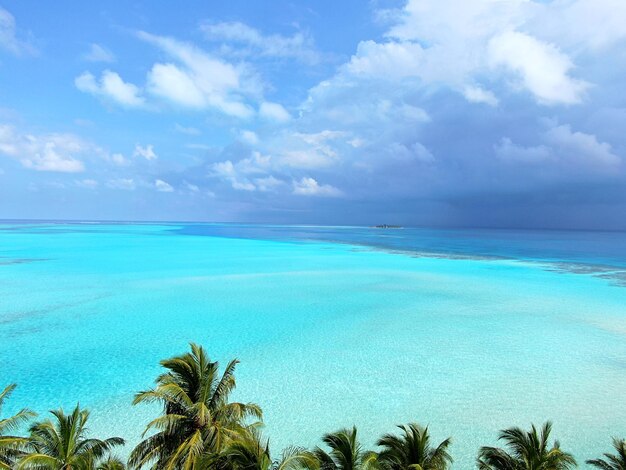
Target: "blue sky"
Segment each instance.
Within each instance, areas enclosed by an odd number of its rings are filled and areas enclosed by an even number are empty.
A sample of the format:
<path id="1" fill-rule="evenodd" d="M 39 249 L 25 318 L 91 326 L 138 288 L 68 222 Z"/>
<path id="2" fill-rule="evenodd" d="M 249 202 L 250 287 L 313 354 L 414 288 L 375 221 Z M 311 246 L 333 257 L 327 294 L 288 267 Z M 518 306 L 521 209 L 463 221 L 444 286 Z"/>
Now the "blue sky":
<path id="1" fill-rule="evenodd" d="M 281 223 L 368 224 L 384 222 L 411 225 L 626 229 L 626 3 L 622 0 L 478 0 L 203 2 L 41 2 L 18 0 L 0 3 L 0 218 L 239 221 Z"/>

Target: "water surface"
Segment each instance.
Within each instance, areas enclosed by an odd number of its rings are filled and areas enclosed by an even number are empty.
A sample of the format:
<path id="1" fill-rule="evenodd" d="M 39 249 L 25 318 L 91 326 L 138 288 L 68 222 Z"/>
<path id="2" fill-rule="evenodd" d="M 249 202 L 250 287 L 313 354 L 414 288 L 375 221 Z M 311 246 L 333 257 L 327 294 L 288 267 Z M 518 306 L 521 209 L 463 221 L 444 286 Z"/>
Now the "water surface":
<path id="1" fill-rule="evenodd" d="M 149 387 L 159 371 L 158 360 L 185 351 L 190 340 L 203 344 L 215 360 L 241 359 L 236 399 L 259 402 L 265 412 L 266 430 L 276 451 L 289 444 L 316 445 L 323 433 L 356 423 L 367 445 L 396 424 L 414 421 L 429 425 L 436 438 L 454 437 L 455 468 L 471 468 L 478 446 L 494 443 L 499 428 L 552 419 L 563 447 L 572 451 L 581 462 L 609 449 L 611 435 L 626 436 L 626 290 L 622 282 L 626 261 L 626 236 L 622 233 L 578 232 L 383 230 L 353 227 L 300 227 L 209 224 L 8 224 L 0 225 L 0 357 L 3 381 L 20 384 L 7 411 L 27 405 L 39 411 L 79 403 L 93 409 L 93 432 L 120 435 L 135 443 L 154 409 L 129 405 L 135 392 Z"/>

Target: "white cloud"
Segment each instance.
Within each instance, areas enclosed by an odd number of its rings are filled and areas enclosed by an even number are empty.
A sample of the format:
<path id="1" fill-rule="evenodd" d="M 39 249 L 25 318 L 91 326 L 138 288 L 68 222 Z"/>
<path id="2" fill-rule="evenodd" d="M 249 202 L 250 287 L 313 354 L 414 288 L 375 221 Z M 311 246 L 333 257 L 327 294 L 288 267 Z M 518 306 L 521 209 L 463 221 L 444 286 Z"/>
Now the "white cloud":
<path id="1" fill-rule="evenodd" d="M 203 108 L 207 105 L 204 94 L 196 85 L 193 78 L 174 64 L 155 64 L 149 74 L 147 88 L 152 93 L 167 99 L 175 103 L 186 107 L 199 108 Z"/>
<path id="2" fill-rule="evenodd" d="M 220 179 L 229 183 L 234 189 L 246 191 L 267 190 L 271 186 L 273 181 L 263 176 L 253 177 L 256 175 L 267 175 L 272 169 L 272 158 L 255 151 L 247 158 L 242 159 L 235 163 L 230 160 L 215 163 L 210 166 L 210 171 L 209 175 Z"/>
<path id="3" fill-rule="evenodd" d="M 603 172 L 615 170 L 621 165 L 621 158 L 615 154 L 609 143 L 599 141 L 595 135 L 571 130 L 570 125 L 558 125 L 552 122 L 548 122 L 548 127 L 541 137 L 541 145 L 526 147 L 513 143 L 510 138 L 503 138 L 499 144 L 494 147 L 496 156 L 505 161 L 549 165 L 556 165 L 566 172 L 582 169 L 586 172 Z"/>
<path id="4" fill-rule="evenodd" d="M 278 188 L 285 185 L 285 182 L 271 175 L 269 176 L 260 178 L 256 178 L 254 181 L 256 188 L 260 191 L 265 192 L 269 192 L 274 191 Z"/>
<path id="5" fill-rule="evenodd" d="M 196 185 L 185 181 L 184 184 L 185 187 L 188 191 L 193 192 L 195 193 L 200 191 L 200 188 Z"/>
<path id="6" fill-rule="evenodd" d="M 82 57 L 86 60 L 92 62 L 98 62 L 113 63 L 116 59 L 114 54 L 110 50 L 105 47 L 95 43 L 91 43 L 89 51 Z"/>
<path id="7" fill-rule="evenodd" d="M 471 102 L 487 104 L 491 106 L 498 106 L 498 100 L 496 96 L 489 90 L 485 90 L 481 87 L 468 85 L 464 88 L 463 93 L 466 99 Z"/>
<path id="8" fill-rule="evenodd" d="M 201 134 L 200 130 L 194 127 L 186 127 L 176 123 L 174 129 L 178 132 L 182 134 L 196 136 Z"/>
<path id="9" fill-rule="evenodd" d="M 206 38 L 213 41 L 223 41 L 247 47 L 248 51 L 239 49 L 235 50 L 236 53 L 251 54 L 269 57 L 294 58 L 305 62 L 314 64 L 320 60 L 320 56 L 315 49 L 312 37 L 306 33 L 298 32 L 291 36 L 285 36 L 277 34 L 264 35 L 258 30 L 240 22 L 223 22 L 219 23 L 206 23 L 201 26 Z"/>
<path id="10" fill-rule="evenodd" d="M 247 76 L 244 69 L 239 68 L 212 56 L 193 45 L 170 38 L 152 35 L 141 31 L 138 36 L 142 39 L 160 48 L 178 63 L 155 63 L 147 77 L 147 89 L 153 94 L 180 106 L 198 109 L 216 109 L 228 115 L 240 118 L 248 118 L 254 114 L 253 109 L 245 102 L 243 95 L 258 92 L 258 86 L 251 77 Z"/>
<path id="11" fill-rule="evenodd" d="M 126 166 L 130 165 L 130 161 L 124 157 L 124 155 L 120 153 L 112 153 L 114 154 L 110 155 L 108 159 L 113 163 L 118 166 Z"/>
<path id="12" fill-rule="evenodd" d="M 109 70 L 105 70 L 102 75 L 99 82 L 96 79 L 90 72 L 86 72 L 75 78 L 75 86 L 81 91 L 108 98 L 126 107 L 138 107 L 144 105 L 144 98 L 140 95 L 140 91 L 138 87 L 130 83 L 124 82 L 118 74 Z"/>
<path id="13" fill-rule="evenodd" d="M 293 181 L 293 194 L 297 195 L 308 196 L 336 197 L 342 194 L 340 190 L 330 185 L 324 184 L 320 185 L 314 178 L 308 177 L 304 177 L 298 181 Z"/>
<path id="14" fill-rule="evenodd" d="M 337 151 L 333 145 L 337 140 L 344 139 L 348 135 L 344 132 L 327 129 L 316 133 L 304 133 L 294 132 L 289 134 L 285 134 L 280 142 L 279 146 L 277 158 L 281 165 L 293 168 L 306 169 L 317 169 L 332 166 L 338 162 L 338 155 Z"/>
<path id="15" fill-rule="evenodd" d="M 34 47 L 27 42 L 22 40 L 17 37 L 17 31 L 15 19 L 11 13 L 0 6 L 0 48 L 1 48 L 15 55 L 29 54 L 33 54 L 36 52 Z"/>
<path id="16" fill-rule="evenodd" d="M 156 179 L 154 183 L 155 189 L 160 192 L 173 192 L 174 188 L 168 183 L 160 179 Z"/>
<path id="17" fill-rule="evenodd" d="M 360 42 L 352 58 L 329 83 L 338 87 L 354 86 L 359 80 L 368 79 L 402 82 L 413 81 L 405 87 L 445 86 L 462 94 L 468 101 L 496 105 L 498 101 L 493 92 L 486 89 L 478 83 L 488 75 L 491 81 L 500 81 L 507 85 L 507 74 L 494 76 L 489 67 L 498 66 L 517 75 L 519 79 L 513 88 L 529 90 L 542 104 L 572 104 L 580 102 L 588 84 L 582 80 L 572 77 L 573 62 L 567 54 L 552 43 L 540 38 L 550 34 L 549 26 L 535 27 L 545 18 L 559 18 L 559 11 L 566 9 L 565 4 L 581 3 L 587 0 L 572 0 L 568 2 L 552 2 L 549 6 L 525 0 L 498 2 L 491 0 L 469 0 L 462 2 L 434 0 L 408 0 L 403 8 L 389 12 L 385 16 L 394 23 L 386 35 L 386 40 L 380 42 L 369 40 Z M 568 29 L 576 29 L 568 23 Z M 610 2 L 615 0 L 598 0 Z"/>
<path id="18" fill-rule="evenodd" d="M 135 190 L 136 186 L 134 179 L 130 178 L 119 178 L 115 179 L 111 179 L 107 182 L 107 186 L 113 189 L 130 190 Z"/>
<path id="19" fill-rule="evenodd" d="M 97 181 L 93 179 L 84 179 L 80 180 L 76 180 L 75 182 L 76 186 L 87 189 L 96 189 L 99 185 L 98 181 Z"/>
<path id="20" fill-rule="evenodd" d="M 551 158 L 551 151 L 547 146 L 543 145 L 526 147 L 513 143 L 510 138 L 503 138 L 499 144 L 494 147 L 495 152 L 497 157 L 503 160 L 514 162 L 536 163 L 543 162 Z"/>
<path id="21" fill-rule="evenodd" d="M 595 135 L 572 131 L 569 125 L 560 125 L 550 128 L 546 133 L 546 140 L 556 148 L 567 158 L 579 158 L 591 163 L 610 166 L 614 166 L 620 164 L 621 160 L 613 151 L 610 144 L 604 142 L 600 142 Z"/>
<path id="22" fill-rule="evenodd" d="M 537 9 L 541 13 L 536 15 L 529 27 L 543 34 L 552 40 L 571 47 L 596 52 L 600 49 L 609 47 L 626 39 L 626 2 L 619 0 L 573 0 L 544 3 Z"/>
<path id="23" fill-rule="evenodd" d="M 580 103 L 584 92 L 589 86 L 586 82 L 572 78 L 568 74 L 573 65 L 568 57 L 558 50 L 556 46 L 540 41 L 533 37 L 523 33 L 510 31 L 499 35 L 489 40 L 488 53 L 490 63 L 495 66 L 503 66 L 519 74 L 524 86 L 535 95 L 540 102 L 547 104 L 554 104 L 558 103 L 569 104 Z"/>
<path id="24" fill-rule="evenodd" d="M 85 153 L 92 148 L 76 136 L 69 134 L 51 134 L 37 135 L 20 133 L 14 127 L 7 125 L 0 125 L 0 153 L 18 160 L 26 168 L 41 171 L 75 173 L 84 171 L 85 167 L 83 162 L 77 156 Z"/>
<path id="25" fill-rule="evenodd" d="M 266 101 L 260 104 L 259 113 L 262 118 L 269 120 L 283 123 L 289 121 L 291 118 L 291 116 L 287 110 L 281 105 L 277 103 L 269 102 Z"/>
<path id="26" fill-rule="evenodd" d="M 354 55 L 346 66 L 347 71 L 355 75 L 388 80 L 395 80 L 410 77 L 419 77 L 425 69 L 423 62 L 424 48 L 418 43 L 404 43 L 396 42 L 378 43 L 371 40 L 359 42 L 355 56 Z"/>
<path id="27" fill-rule="evenodd" d="M 254 132 L 249 130 L 242 130 L 240 133 L 241 140 L 251 145 L 256 145 L 260 142 L 259 141 L 258 135 Z"/>
<path id="28" fill-rule="evenodd" d="M 153 145 L 149 145 L 143 146 L 136 144 L 133 154 L 134 157 L 140 157 L 145 159 L 149 161 L 156 160 L 158 157 L 154 150 Z"/>
<path id="29" fill-rule="evenodd" d="M 360 148 L 367 144 L 367 141 L 359 137 L 355 137 L 348 141 L 348 144 L 352 146 L 354 148 Z"/>

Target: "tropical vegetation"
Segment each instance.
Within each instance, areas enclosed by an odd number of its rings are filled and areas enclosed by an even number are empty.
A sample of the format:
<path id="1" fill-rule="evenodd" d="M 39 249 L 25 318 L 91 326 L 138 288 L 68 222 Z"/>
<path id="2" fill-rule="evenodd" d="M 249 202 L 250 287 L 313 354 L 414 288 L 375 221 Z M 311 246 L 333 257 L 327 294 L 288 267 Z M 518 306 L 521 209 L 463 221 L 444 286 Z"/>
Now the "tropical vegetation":
<path id="1" fill-rule="evenodd" d="M 621 439 L 613 438 L 613 446 L 617 454 L 604 453 L 604 458 L 602 458 L 587 460 L 587 463 L 597 468 L 604 470 L 626 470 L 626 439 Z"/>
<path id="2" fill-rule="evenodd" d="M 509 428 L 500 432 L 499 439 L 505 441 L 507 449 L 492 447 L 481 447 L 477 463 L 479 470 L 567 470 L 576 466 L 576 462 L 572 455 L 561 450 L 558 440 L 554 442 L 552 446 L 548 445 L 552 426 L 551 422 L 546 422 L 539 432 L 533 424 L 530 431 L 525 431 L 518 427 Z"/>
<path id="3" fill-rule="evenodd" d="M 30 428 L 30 434 L 27 439 L 25 455 L 17 461 L 16 469 L 49 470 L 78 470 L 96 468 L 108 468 L 109 454 L 114 447 L 124 445 L 124 440 L 119 437 L 111 437 L 103 440 L 87 437 L 87 423 L 90 413 L 86 410 L 81 410 L 78 404 L 71 413 L 65 414 L 62 409 L 50 411 L 54 418 L 35 423 Z"/>
<path id="4" fill-rule="evenodd" d="M 23 455 L 23 451 L 27 441 L 25 437 L 15 436 L 11 434 L 37 415 L 28 409 L 19 410 L 16 414 L 6 418 L 2 418 L 2 410 L 4 403 L 10 396 L 16 387 L 16 384 L 10 384 L 0 394 L 0 469 L 9 469 L 13 463 Z"/>
<path id="5" fill-rule="evenodd" d="M 124 441 L 121 437 L 95 438 L 88 431 L 89 412 L 78 405 L 68 414 L 61 409 L 51 411 L 51 418 L 33 422 L 37 415 L 28 408 L 2 419 L 3 406 L 16 387 L 13 383 L 0 392 L 0 470 L 312 470 L 449 470 L 453 462 L 450 450 L 452 443 L 451 437 L 434 443 L 428 427 L 414 422 L 398 426 L 397 432 L 384 434 L 376 443 L 376 449 L 368 449 L 360 442 L 357 427 L 341 429 L 321 436 L 321 445 L 312 449 L 289 447 L 278 455 L 271 454 L 269 440 L 262 435 L 262 410 L 257 404 L 232 401 L 231 396 L 236 387 L 235 372 L 238 361 L 233 359 L 221 370 L 219 363 L 212 360 L 201 346 L 191 343 L 190 352 L 161 361 L 164 372 L 156 378 L 154 387 L 136 394 L 133 404 L 155 403 L 160 405 L 161 414 L 147 424 L 141 441 L 131 450 L 128 460 L 122 459 Z M 504 447 L 480 447 L 475 465 L 480 470 L 569 470 L 577 466 L 574 456 L 561 449 L 558 441 L 551 441 L 552 424 L 548 421 L 539 428 L 533 425 L 528 431 L 515 427 L 500 431 L 499 438 Z M 626 440 L 613 438 L 614 453 L 604 453 L 603 457 L 586 460 L 587 465 L 604 470 L 626 470 Z"/>

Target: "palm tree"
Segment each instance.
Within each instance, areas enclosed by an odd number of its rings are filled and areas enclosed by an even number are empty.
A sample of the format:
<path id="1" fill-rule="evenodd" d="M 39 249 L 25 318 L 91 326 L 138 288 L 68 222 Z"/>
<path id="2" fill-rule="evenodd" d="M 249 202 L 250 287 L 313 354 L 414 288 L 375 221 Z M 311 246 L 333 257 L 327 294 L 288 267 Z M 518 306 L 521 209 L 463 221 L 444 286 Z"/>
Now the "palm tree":
<path id="1" fill-rule="evenodd" d="M 517 427 L 504 430 L 500 432 L 499 439 L 504 440 L 510 452 L 504 449 L 492 447 L 481 447 L 477 463 L 479 470 L 566 470 L 576 466 L 576 462 L 572 455 L 561 450 L 557 440 L 551 448 L 547 447 L 552 426 L 549 421 L 543 425 L 540 434 L 533 424 L 531 430 L 527 432 Z"/>
<path id="2" fill-rule="evenodd" d="M 342 429 L 336 432 L 324 435 L 322 441 L 331 449 L 328 453 L 320 448 L 315 449 L 314 453 L 319 462 L 320 470 L 366 470 L 376 468 L 377 464 L 377 453 L 369 451 L 363 451 L 361 446 L 357 438 L 357 430 L 354 426 L 351 430 L 347 429 Z"/>
<path id="3" fill-rule="evenodd" d="M 313 453 L 298 447 L 290 447 L 284 450 L 281 456 L 278 460 L 272 460 L 269 449 L 269 441 L 262 438 L 260 434 L 256 429 L 252 429 L 251 431 L 229 445 L 221 454 L 223 461 L 223 466 L 231 470 L 298 470 L 302 469 L 313 470 L 319 470 L 318 461 Z"/>
<path id="4" fill-rule="evenodd" d="M 96 470 L 125 470 L 126 466 L 124 462 L 120 459 L 116 457 L 112 456 L 108 456 L 108 458 L 99 460 L 94 466 Z"/>
<path id="5" fill-rule="evenodd" d="M 156 388 L 138 393 L 135 397 L 134 404 L 157 402 L 163 405 L 163 414 L 148 424 L 144 434 L 154 432 L 140 442 L 132 452 L 129 461 L 129 466 L 138 468 L 151 465 L 151 468 L 169 470 L 201 468 L 196 463 L 198 457 L 217 454 L 248 428 L 247 418 L 261 419 L 262 413 L 259 405 L 229 402 L 229 397 L 236 385 L 234 374 L 238 360 L 232 360 L 227 366 L 220 378 L 219 373 L 219 364 L 210 360 L 202 347 L 192 343 L 191 352 L 160 362 L 167 371 L 156 379 Z"/>
<path id="6" fill-rule="evenodd" d="M 436 447 L 430 446 L 430 437 L 427 427 L 423 428 L 414 422 L 404 426 L 397 426 L 403 431 L 401 436 L 386 434 L 376 443 L 384 449 L 379 453 L 378 462 L 382 469 L 387 470 L 446 470 L 452 462 L 452 458 L 447 450 L 451 443 L 451 439 L 447 438 Z"/>
<path id="7" fill-rule="evenodd" d="M 626 470 L 626 439 L 621 439 L 613 438 L 613 446 L 617 452 L 617 454 L 613 454 L 605 453 L 604 455 L 605 459 L 599 459 L 587 460 L 586 463 L 603 470 Z"/>
<path id="8" fill-rule="evenodd" d="M 51 411 L 55 421 L 47 420 L 36 423 L 31 426 L 28 441 L 28 453 L 17 463 L 17 469 L 50 470 L 88 470 L 93 468 L 93 462 L 103 457 L 113 448 L 124 444 L 124 439 L 117 437 L 113 437 L 103 440 L 86 437 L 87 430 L 86 426 L 90 413 L 86 410 L 81 410 L 78 404 L 71 414 L 65 414 L 62 409 Z"/>
<path id="9" fill-rule="evenodd" d="M 24 408 L 14 415 L 7 418 L 0 418 L 0 470 L 10 469 L 13 463 L 20 457 L 22 449 L 26 443 L 26 438 L 11 435 L 7 433 L 12 433 L 18 429 L 29 420 L 37 415 L 33 412 Z M 4 389 L 0 394 L 0 413 L 5 400 L 9 397 L 16 387 L 16 384 L 11 384 Z"/>

